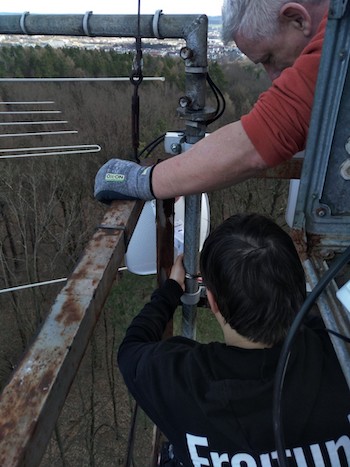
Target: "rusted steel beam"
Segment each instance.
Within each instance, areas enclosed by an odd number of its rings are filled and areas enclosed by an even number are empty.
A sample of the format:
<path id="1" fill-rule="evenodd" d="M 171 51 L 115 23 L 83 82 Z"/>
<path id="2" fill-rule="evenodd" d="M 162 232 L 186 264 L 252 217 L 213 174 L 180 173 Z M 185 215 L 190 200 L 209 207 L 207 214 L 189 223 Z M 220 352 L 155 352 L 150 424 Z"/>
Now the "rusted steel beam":
<path id="1" fill-rule="evenodd" d="M 42 328 L 33 344 L 27 351 L 0 398 L 0 466 L 5 467 L 25 466 L 30 467 L 39 465 L 56 422 L 89 341 L 90 336 L 97 321 L 124 255 L 127 243 L 134 229 L 143 206 L 143 202 L 125 201 L 113 203 L 104 217 L 63 289 L 58 296 L 44 323 Z"/>

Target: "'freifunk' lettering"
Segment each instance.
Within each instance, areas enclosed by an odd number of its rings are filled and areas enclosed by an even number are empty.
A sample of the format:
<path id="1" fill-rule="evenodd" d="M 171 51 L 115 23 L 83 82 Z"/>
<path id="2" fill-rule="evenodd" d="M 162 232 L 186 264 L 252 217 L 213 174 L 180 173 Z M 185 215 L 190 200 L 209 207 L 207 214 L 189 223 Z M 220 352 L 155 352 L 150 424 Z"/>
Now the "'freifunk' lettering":
<path id="1" fill-rule="evenodd" d="M 188 450 L 194 467 L 274 467 L 278 466 L 277 452 L 265 453 L 255 457 L 248 453 L 235 453 L 232 457 L 227 453 L 221 453 L 210 450 L 208 438 L 204 436 L 198 436 L 190 434 L 186 434 Z M 295 463 L 298 467 L 309 467 L 312 465 L 319 467 L 324 467 L 327 465 L 334 467 L 341 467 L 345 464 L 340 459 L 346 459 L 346 465 L 350 465 L 350 439 L 348 435 L 343 435 L 337 440 L 330 440 L 322 444 L 315 444 L 305 447 L 298 447 L 286 450 L 286 457 L 294 459 Z M 311 459 L 314 464 L 309 464 Z"/>

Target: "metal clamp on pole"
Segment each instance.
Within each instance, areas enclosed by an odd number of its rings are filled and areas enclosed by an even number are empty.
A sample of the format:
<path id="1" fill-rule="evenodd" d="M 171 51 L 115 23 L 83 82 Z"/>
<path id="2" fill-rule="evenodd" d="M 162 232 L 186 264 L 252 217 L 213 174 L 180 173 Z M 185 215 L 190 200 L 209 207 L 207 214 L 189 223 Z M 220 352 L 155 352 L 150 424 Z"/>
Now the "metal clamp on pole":
<path id="1" fill-rule="evenodd" d="M 29 13 L 29 11 L 25 11 L 21 16 L 20 21 L 20 27 L 23 33 L 29 35 L 29 34 L 26 28 L 25 23 L 26 18 Z"/>
<path id="2" fill-rule="evenodd" d="M 197 73 L 206 74 L 208 71 L 208 67 L 202 67 L 186 66 L 185 68 L 185 72 L 188 73 Z"/>
<path id="3" fill-rule="evenodd" d="M 93 35 L 91 32 L 89 24 L 89 20 L 91 15 L 92 15 L 93 11 L 87 11 L 84 16 L 83 19 L 83 25 L 82 23 L 84 33 L 87 37 L 88 36 L 92 37 Z"/>
<path id="4" fill-rule="evenodd" d="M 202 294 L 202 290 L 206 288 L 204 286 L 200 286 L 197 292 L 193 293 L 184 293 L 181 297 L 181 302 L 185 305 L 194 305 L 198 304 Z"/>
<path id="5" fill-rule="evenodd" d="M 159 29 L 159 19 L 162 13 L 162 10 L 157 10 L 154 15 L 153 18 L 152 24 L 153 32 L 154 36 L 159 39 L 163 39 L 164 38 L 160 36 Z"/>

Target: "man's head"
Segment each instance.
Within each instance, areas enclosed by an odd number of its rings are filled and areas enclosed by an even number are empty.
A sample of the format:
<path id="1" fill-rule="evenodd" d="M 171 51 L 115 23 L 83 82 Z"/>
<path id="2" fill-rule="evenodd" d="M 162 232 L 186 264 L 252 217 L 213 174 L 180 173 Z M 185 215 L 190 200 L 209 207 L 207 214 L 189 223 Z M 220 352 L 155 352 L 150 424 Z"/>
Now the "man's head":
<path id="1" fill-rule="evenodd" d="M 286 0 L 224 0 L 222 12 L 223 28 L 223 39 L 226 43 L 235 41 L 239 49 L 255 63 L 262 63 L 271 79 L 275 79 L 286 68 L 291 66 L 311 39 L 315 34 L 322 18 L 328 8 L 329 0 L 297 0 L 293 2 Z"/>
<path id="2" fill-rule="evenodd" d="M 226 220 L 209 235 L 204 244 L 200 259 L 201 273 L 207 288 L 211 293 L 225 321 L 242 336 L 253 342 L 258 342 L 273 346 L 284 339 L 297 312 L 305 299 L 306 291 L 304 271 L 290 236 L 271 220 L 258 214 L 237 214 Z"/>

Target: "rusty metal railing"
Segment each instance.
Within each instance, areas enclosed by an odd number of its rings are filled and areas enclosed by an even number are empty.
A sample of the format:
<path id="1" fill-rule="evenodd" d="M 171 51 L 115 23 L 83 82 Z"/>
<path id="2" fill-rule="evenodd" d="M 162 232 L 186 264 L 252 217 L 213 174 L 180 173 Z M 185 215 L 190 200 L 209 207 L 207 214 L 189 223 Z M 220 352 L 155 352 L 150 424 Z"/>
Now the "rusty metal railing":
<path id="1" fill-rule="evenodd" d="M 64 287 L 57 297 L 35 341 L 27 351 L 0 397 L 0 466 L 5 467 L 13 467 L 23 465 L 29 467 L 38 465 L 44 453 L 57 419 L 87 346 L 91 335 L 112 285 L 124 256 L 126 246 L 132 234 L 143 206 L 143 202 L 121 201 L 113 203 L 105 215 Z"/>

